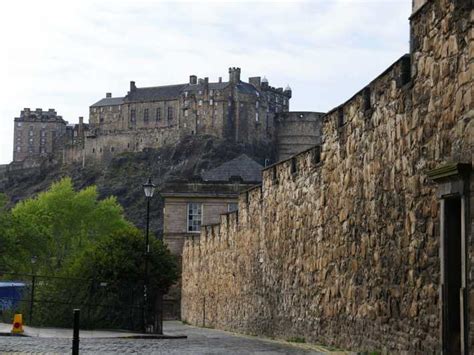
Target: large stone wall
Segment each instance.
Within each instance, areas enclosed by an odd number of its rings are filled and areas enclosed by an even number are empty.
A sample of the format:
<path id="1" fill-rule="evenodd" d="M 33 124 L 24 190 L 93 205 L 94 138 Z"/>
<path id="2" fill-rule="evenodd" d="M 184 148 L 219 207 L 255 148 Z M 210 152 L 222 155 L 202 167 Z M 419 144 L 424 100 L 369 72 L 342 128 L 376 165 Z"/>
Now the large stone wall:
<path id="1" fill-rule="evenodd" d="M 473 118 L 472 88 L 474 64 L 474 33 L 471 22 L 474 15 L 467 1 L 438 0 L 426 2 L 412 17 L 412 55 L 403 57 L 356 95 L 324 117 L 322 152 L 314 148 L 264 170 L 263 185 L 240 196 L 238 213 L 222 215 L 220 224 L 203 228 L 200 239 L 186 242 L 183 254 L 182 299 L 182 318 L 192 324 L 209 326 L 252 334 L 285 338 L 296 337 L 352 349 L 372 349 L 426 353 L 438 352 L 440 348 L 440 303 L 439 208 L 435 184 L 426 176 L 426 171 L 451 161 L 473 164 Z M 471 246 L 474 214 L 471 207 L 466 238 Z M 473 321 L 474 289 L 469 286 L 469 319 Z M 474 262 L 474 253 L 470 246 L 468 252 L 470 263 Z M 474 272 L 469 272 L 469 285 L 473 284 Z"/>

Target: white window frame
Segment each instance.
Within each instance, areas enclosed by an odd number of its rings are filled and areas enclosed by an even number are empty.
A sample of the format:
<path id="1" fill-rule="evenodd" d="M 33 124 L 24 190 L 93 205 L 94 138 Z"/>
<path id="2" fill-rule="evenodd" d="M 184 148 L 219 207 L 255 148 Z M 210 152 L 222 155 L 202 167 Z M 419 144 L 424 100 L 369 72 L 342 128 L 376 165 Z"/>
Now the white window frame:
<path id="1" fill-rule="evenodd" d="M 187 228 L 187 233 L 200 233 L 201 228 L 203 221 L 203 203 L 199 202 L 188 202 L 187 205 L 187 212 L 186 216 L 187 224 L 186 222 Z M 190 219 L 191 209 L 194 206 L 199 206 L 200 210 L 200 214 L 198 213 L 192 214 L 192 216 L 200 216 L 199 226 L 197 230 L 196 230 L 194 226 L 189 223 L 194 219 Z"/>

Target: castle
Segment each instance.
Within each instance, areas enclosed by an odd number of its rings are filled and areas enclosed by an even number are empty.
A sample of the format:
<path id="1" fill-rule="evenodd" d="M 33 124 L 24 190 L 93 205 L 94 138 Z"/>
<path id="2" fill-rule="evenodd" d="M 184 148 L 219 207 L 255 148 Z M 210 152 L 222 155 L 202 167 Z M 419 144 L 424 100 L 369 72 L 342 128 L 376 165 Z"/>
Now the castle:
<path id="1" fill-rule="evenodd" d="M 40 164 L 42 159 L 52 158 L 63 163 L 107 160 L 121 152 L 132 152 L 172 144 L 189 135 L 211 135 L 245 144 L 275 144 L 275 150 L 280 159 L 320 143 L 321 138 L 320 131 L 322 112 L 290 112 L 288 106 L 293 93 L 289 85 L 285 89 L 272 87 L 265 77 L 250 77 L 248 82 L 241 81 L 241 68 L 229 68 L 228 81 L 209 82 L 209 78 L 198 79 L 196 75 L 191 75 L 187 83 L 181 84 L 140 88 L 131 80 L 129 92 L 123 97 L 112 97 L 112 93 L 90 106 L 88 125 L 80 116 L 78 124 L 70 125 L 51 109 L 47 111 L 24 109 L 15 121 L 14 138 L 14 163 L 30 167 Z"/>

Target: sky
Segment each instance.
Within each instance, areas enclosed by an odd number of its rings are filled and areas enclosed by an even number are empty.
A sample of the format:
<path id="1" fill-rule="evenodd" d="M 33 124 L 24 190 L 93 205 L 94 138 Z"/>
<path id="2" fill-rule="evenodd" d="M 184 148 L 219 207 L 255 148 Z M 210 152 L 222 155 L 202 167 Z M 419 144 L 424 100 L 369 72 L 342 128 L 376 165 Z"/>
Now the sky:
<path id="1" fill-rule="evenodd" d="M 171 1 L 118 0 L 112 1 L 66 0 L 18 0 L 1 3 L 0 16 L 0 165 L 12 161 L 14 120 L 23 108 L 53 108 L 70 123 L 76 123 L 81 115 L 87 123 L 89 106 L 104 97 L 106 92 L 112 92 L 113 96 L 125 96 L 133 79 L 138 87 L 186 83 L 192 74 L 215 81 L 220 77 L 227 81 L 229 67 L 241 67 L 243 81 L 252 76 L 266 76 L 271 86 L 284 87 L 289 83 L 293 93 L 289 110 L 300 111 L 327 111 L 343 102 L 381 73 L 409 49 L 409 17 L 411 10 L 411 0 L 225 1 Z"/>

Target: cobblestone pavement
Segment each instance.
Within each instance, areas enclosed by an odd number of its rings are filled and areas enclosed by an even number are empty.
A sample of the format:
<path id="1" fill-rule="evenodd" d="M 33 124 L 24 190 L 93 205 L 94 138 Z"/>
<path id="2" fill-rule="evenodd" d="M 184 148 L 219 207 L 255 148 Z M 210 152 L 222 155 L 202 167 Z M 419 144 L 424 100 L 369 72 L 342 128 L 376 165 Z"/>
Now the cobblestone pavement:
<path id="1" fill-rule="evenodd" d="M 187 335 L 188 339 L 135 339 L 99 338 L 85 338 L 80 340 L 80 354 L 114 354 L 118 353 L 135 354 L 258 354 L 321 354 L 321 352 L 286 343 L 252 337 L 243 336 L 216 330 L 192 327 L 183 325 L 179 322 L 165 322 L 165 333 L 173 335 Z M 22 353 L 37 354 L 71 354 L 71 339 L 58 338 L 22 337 L 0 336 L 0 354 L 18 354 Z"/>

